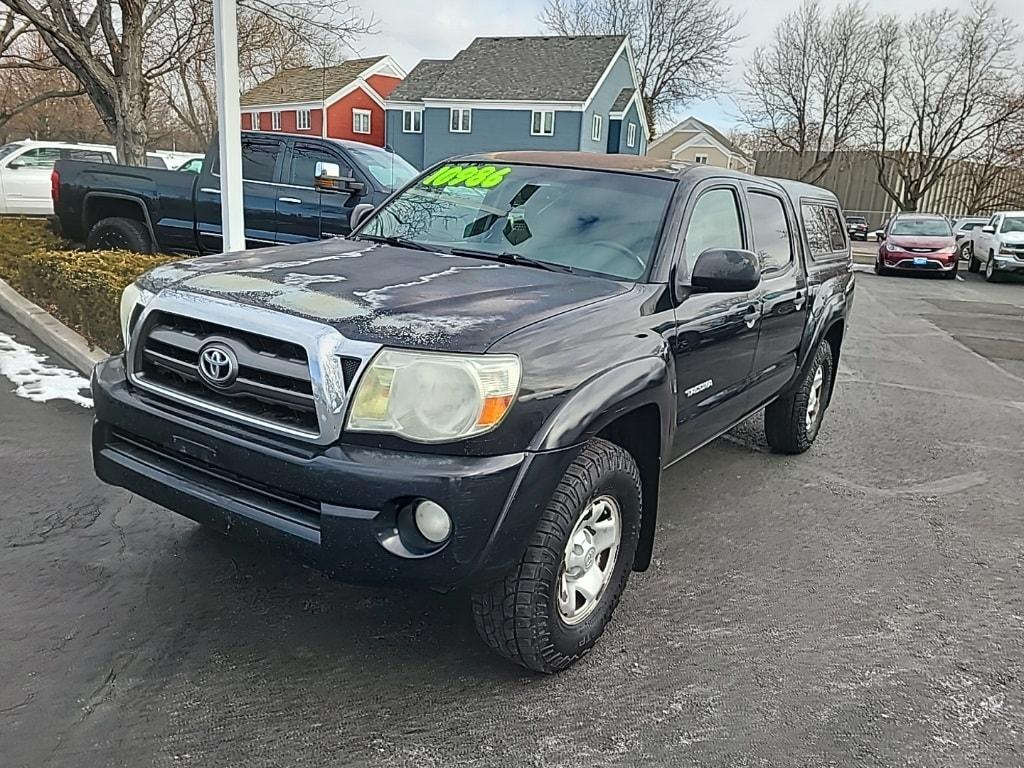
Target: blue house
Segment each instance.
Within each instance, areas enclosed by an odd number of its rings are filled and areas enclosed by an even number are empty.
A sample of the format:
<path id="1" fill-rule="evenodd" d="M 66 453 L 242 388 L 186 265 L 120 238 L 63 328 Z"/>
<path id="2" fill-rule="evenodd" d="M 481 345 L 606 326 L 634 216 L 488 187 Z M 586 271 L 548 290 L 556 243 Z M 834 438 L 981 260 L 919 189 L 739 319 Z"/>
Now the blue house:
<path id="1" fill-rule="evenodd" d="M 479 37 L 451 60 L 424 60 L 412 70 L 386 101 L 387 143 L 415 167 L 424 168 L 454 155 L 486 151 L 515 150 L 553 150 L 645 155 L 650 136 L 628 40 L 622 36 L 553 36 L 545 37 Z"/>

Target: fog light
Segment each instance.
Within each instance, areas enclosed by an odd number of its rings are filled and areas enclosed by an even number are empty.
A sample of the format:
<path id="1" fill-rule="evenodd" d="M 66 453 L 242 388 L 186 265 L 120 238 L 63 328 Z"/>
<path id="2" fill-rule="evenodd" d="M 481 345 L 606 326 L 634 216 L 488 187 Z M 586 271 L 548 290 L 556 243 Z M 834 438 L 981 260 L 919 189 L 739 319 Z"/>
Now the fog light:
<path id="1" fill-rule="evenodd" d="M 433 543 L 442 543 L 450 536 L 452 524 L 451 520 L 444 508 L 432 501 L 424 500 L 417 503 L 414 510 L 414 521 L 419 532 L 424 538 Z"/>

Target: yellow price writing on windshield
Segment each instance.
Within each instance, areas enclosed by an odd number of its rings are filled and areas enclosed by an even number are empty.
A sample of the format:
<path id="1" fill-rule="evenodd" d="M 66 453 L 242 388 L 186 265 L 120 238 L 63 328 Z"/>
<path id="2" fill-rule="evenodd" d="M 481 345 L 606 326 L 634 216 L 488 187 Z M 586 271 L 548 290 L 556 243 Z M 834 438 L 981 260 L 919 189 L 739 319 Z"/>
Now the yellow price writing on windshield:
<path id="1" fill-rule="evenodd" d="M 479 166 L 475 165 L 460 165 L 448 164 L 421 180 L 421 184 L 432 187 L 459 186 L 474 188 L 478 187 L 488 189 L 498 186 L 511 171 L 512 167 L 505 167 L 499 168 L 492 165 Z"/>

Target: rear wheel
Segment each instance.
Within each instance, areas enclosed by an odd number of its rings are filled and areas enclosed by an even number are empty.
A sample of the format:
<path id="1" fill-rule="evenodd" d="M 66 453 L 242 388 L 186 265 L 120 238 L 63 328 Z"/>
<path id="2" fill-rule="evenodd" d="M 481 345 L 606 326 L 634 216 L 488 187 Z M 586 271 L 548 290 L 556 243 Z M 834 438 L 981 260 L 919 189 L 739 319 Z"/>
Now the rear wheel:
<path id="1" fill-rule="evenodd" d="M 89 231 L 86 242 L 87 247 L 93 250 L 125 250 L 143 253 L 152 253 L 153 247 L 148 230 L 143 222 L 137 220 L 120 217 L 110 217 L 98 221 Z"/>
<path id="2" fill-rule="evenodd" d="M 474 590 L 472 605 L 477 630 L 486 643 L 507 659 L 538 672 L 553 673 L 569 667 L 592 648 L 608 624 L 631 571 L 640 530 L 641 490 L 639 471 L 631 455 L 618 445 L 599 439 L 590 440 L 565 473 L 532 534 L 522 559 L 505 578 Z"/>
<path id="3" fill-rule="evenodd" d="M 781 453 L 796 454 L 803 453 L 811 447 L 818 433 L 827 403 L 833 372 L 833 359 L 829 343 L 823 340 L 819 345 L 812 359 L 803 372 L 796 387 L 789 395 L 779 398 L 765 409 L 765 433 L 767 441 L 772 448 Z"/>

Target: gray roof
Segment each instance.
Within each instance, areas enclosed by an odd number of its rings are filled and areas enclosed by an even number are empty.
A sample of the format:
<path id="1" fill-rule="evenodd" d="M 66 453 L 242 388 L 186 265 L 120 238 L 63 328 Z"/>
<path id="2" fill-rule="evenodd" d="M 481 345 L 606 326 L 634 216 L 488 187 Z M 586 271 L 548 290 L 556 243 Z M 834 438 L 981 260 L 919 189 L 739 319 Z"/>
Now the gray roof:
<path id="1" fill-rule="evenodd" d="M 388 98 L 392 101 L 418 101 L 431 91 L 437 81 L 451 62 L 447 60 L 424 59 L 411 70 L 403 81 L 392 92 Z"/>
<path id="2" fill-rule="evenodd" d="M 732 152 L 748 159 L 751 159 L 747 153 L 740 148 L 731 140 L 713 126 L 695 117 L 690 117 L 687 121 L 682 122 L 692 121 L 699 124 L 708 133 L 716 140 Z"/>
<path id="3" fill-rule="evenodd" d="M 620 112 L 625 110 L 636 90 L 632 88 L 623 88 L 616 98 L 610 110 L 612 112 Z"/>
<path id="4" fill-rule="evenodd" d="M 458 100 L 553 101 L 583 102 L 589 97 L 624 41 L 624 36 L 540 36 L 536 37 L 479 37 L 442 67 L 442 62 L 431 61 L 415 85 L 406 86 L 420 66 L 389 96 L 391 100 L 419 100 L 425 98 Z"/>
<path id="5" fill-rule="evenodd" d="M 348 60 L 339 65 L 325 68 L 304 67 L 284 71 L 251 89 L 242 95 L 240 102 L 241 107 L 261 105 L 270 105 L 309 101 L 318 101 L 331 95 L 348 85 L 364 71 L 380 61 L 384 56 Z"/>

